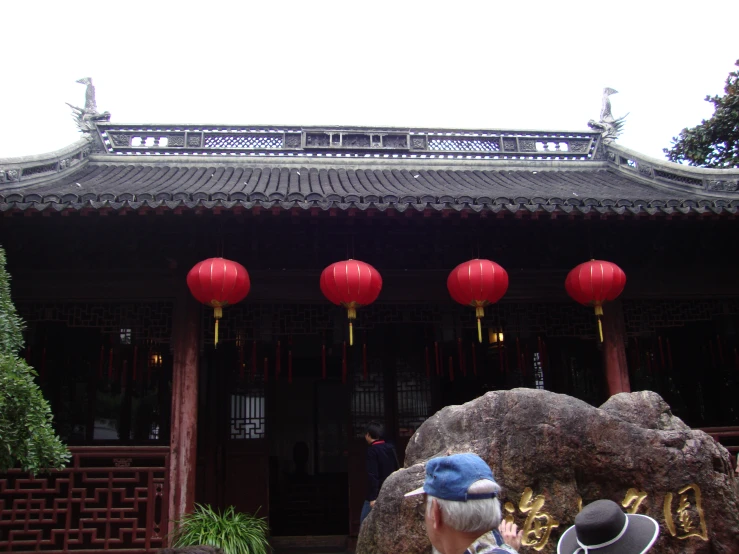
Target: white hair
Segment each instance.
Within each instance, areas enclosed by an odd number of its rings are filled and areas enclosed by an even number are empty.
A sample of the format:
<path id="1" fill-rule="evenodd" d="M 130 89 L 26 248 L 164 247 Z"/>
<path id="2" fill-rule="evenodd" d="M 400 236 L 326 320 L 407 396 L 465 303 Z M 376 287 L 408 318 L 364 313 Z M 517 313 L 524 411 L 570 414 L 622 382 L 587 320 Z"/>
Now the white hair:
<path id="1" fill-rule="evenodd" d="M 474 499 L 463 501 L 443 500 L 427 494 L 427 514 L 431 511 L 432 500 L 436 500 L 440 508 L 445 524 L 460 532 L 478 533 L 482 534 L 497 528 L 502 519 L 500 503 L 497 497 L 485 499 Z M 468 490 L 469 494 L 497 493 L 501 490 L 498 484 L 488 480 L 481 480 L 472 484 Z"/>

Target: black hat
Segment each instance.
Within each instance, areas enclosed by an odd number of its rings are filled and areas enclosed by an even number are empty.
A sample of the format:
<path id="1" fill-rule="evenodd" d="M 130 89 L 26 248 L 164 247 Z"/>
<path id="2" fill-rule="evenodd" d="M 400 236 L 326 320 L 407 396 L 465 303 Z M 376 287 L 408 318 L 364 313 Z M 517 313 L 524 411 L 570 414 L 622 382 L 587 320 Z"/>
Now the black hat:
<path id="1" fill-rule="evenodd" d="M 597 500 L 584 508 L 575 518 L 575 525 L 567 529 L 560 538 L 557 548 L 557 554 L 643 554 L 649 550 L 659 536 L 659 526 L 655 520 L 647 516 L 639 514 L 625 514 L 616 502 L 609 500 Z"/>

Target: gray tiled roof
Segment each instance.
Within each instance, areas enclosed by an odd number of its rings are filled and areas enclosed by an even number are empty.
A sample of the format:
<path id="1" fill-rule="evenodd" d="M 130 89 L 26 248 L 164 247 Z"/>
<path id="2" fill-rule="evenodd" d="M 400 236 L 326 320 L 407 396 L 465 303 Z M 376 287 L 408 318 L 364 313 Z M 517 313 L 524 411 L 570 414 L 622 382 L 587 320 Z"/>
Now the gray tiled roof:
<path id="1" fill-rule="evenodd" d="M 420 164 L 417 168 L 358 169 L 354 168 L 276 167 L 272 164 L 258 167 L 237 164 L 147 164 L 144 160 L 127 163 L 121 159 L 121 164 L 91 163 L 60 179 L 19 188 L 11 183 L 0 184 L 0 209 L 50 209 L 55 210 L 110 207 L 114 209 L 147 207 L 184 208 L 223 206 L 228 209 L 238 205 L 250 209 L 254 207 L 368 209 L 466 210 L 496 212 L 504 208 L 513 211 L 520 209 L 573 212 L 601 211 L 623 214 L 645 212 L 685 213 L 691 209 L 735 212 L 739 202 L 652 186 L 611 169 L 551 170 L 431 169 Z"/>

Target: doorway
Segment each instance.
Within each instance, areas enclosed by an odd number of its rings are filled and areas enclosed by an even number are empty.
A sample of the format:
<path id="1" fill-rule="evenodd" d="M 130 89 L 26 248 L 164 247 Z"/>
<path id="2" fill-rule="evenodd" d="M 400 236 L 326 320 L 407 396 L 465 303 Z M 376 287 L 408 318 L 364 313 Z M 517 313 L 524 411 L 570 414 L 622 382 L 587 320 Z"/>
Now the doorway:
<path id="1" fill-rule="evenodd" d="M 313 375 L 318 360 L 298 360 L 292 383 L 278 382 L 275 388 L 276 408 L 271 418 L 270 453 L 270 519 L 273 536 L 346 535 L 348 531 L 348 466 L 347 462 L 348 414 L 348 402 L 347 387 L 339 381 L 323 381 Z"/>
<path id="2" fill-rule="evenodd" d="M 268 517 L 271 535 L 283 537 L 329 535 L 347 535 L 349 530 L 348 440 L 349 436 L 349 388 L 341 379 L 341 359 L 329 348 L 326 356 L 327 376 L 323 377 L 321 350 L 310 336 L 277 343 L 219 344 L 217 350 L 209 350 L 204 358 L 200 377 L 197 500 L 221 509 L 232 506 L 237 510 Z"/>

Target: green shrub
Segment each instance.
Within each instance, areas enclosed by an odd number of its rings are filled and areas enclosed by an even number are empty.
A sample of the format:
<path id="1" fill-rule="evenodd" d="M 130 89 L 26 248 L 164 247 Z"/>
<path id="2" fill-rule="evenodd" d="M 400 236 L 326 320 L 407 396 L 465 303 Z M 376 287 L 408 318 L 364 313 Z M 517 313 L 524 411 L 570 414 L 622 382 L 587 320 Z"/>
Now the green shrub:
<path id="1" fill-rule="evenodd" d="M 176 529 L 173 537 L 172 546 L 177 548 L 186 546 L 207 545 L 221 548 L 225 554 L 266 554 L 270 551 L 267 539 L 268 526 L 264 518 L 260 518 L 250 514 L 236 512 L 233 506 L 228 507 L 222 514 L 205 505 L 196 505 L 195 512 L 186 515 L 176 523 Z"/>

